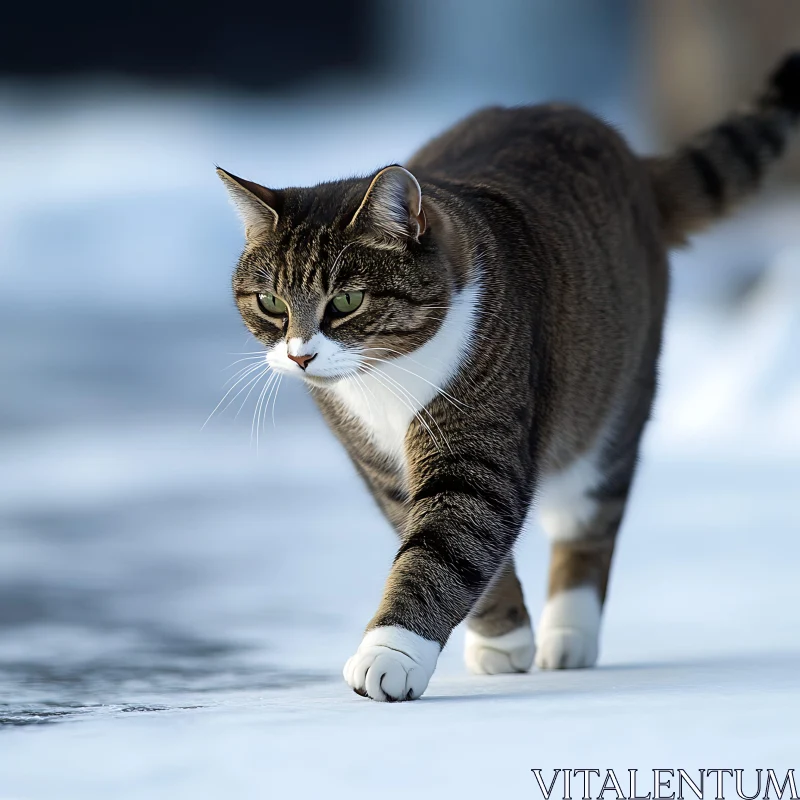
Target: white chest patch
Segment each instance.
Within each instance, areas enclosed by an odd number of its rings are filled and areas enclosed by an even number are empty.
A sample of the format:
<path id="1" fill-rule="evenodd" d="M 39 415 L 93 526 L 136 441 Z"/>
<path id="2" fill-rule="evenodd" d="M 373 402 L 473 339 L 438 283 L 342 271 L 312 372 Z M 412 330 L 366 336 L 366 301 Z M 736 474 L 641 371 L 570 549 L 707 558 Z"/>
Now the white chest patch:
<path id="1" fill-rule="evenodd" d="M 421 425 L 429 427 L 431 435 L 441 448 L 445 446 L 442 435 L 424 409 L 441 390 L 447 390 L 448 384 L 455 376 L 469 351 L 474 327 L 474 319 L 479 293 L 478 285 L 472 284 L 452 298 L 451 304 L 437 333 L 423 346 L 409 355 L 392 358 L 392 353 L 385 353 L 386 361 L 371 362 L 370 371 L 359 376 L 342 379 L 332 389 L 348 411 L 361 422 L 375 446 L 395 462 L 401 470 L 405 469 L 405 437 L 414 415 L 419 415 Z"/>

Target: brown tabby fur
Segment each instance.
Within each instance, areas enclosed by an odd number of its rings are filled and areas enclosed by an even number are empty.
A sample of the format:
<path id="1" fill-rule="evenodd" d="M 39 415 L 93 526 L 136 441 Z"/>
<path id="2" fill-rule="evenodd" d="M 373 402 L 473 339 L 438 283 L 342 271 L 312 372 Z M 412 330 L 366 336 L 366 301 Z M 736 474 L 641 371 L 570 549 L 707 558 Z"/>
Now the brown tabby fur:
<path id="1" fill-rule="evenodd" d="M 778 156 L 800 111 L 800 55 L 794 55 L 782 66 L 757 104 L 691 141 L 675 155 L 651 159 L 636 157 L 616 132 L 586 112 L 560 105 L 478 111 L 425 146 L 406 164 L 422 187 L 422 212 L 407 203 L 405 236 L 387 232 L 378 195 L 385 177 L 345 180 L 311 187 L 273 191 L 220 171 L 230 187 L 265 205 L 263 224 L 255 223 L 233 280 L 236 298 L 247 326 L 268 348 L 284 337 L 309 338 L 320 330 L 342 346 L 411 353 L 437 332 L 449 302 L 471 281 L 479 281 L 481 298 L 473 347 L 446 389 L 456 402 L 438 394 L 425 412 L 450 445 L 441 449 L 421 423 L 413 419 L 405 438 L 405 471 L 378 451 L 358 420 L 349 415 L 322 381 L 309 381 L 317 404 L 402 540 L 379 608 L 367 629 L 394 624 L 442 645 L 465 616 L 474 630 L 492 637 L 530 623 L 512 561 L 512 547 L 542 478 L 565 469 L 600 439 L 602 480 L 592 493 L 596 511 L 576 537 L 553 543 L 549 595 L 577 586 L 592 585 L 604 599 L 614 545 L 636 465 L 639 440 L 653 401 L 668 286 L 667 248 L 727 211 L 757 188 L 767 166 Z M 364 306 L 344 319 L 326 318 L 325 300 L 344 286 L 365 286 Z M 273 292 L 291 307 L 287 318 L 265 318 L 254 299 L 258 292 Z"/>

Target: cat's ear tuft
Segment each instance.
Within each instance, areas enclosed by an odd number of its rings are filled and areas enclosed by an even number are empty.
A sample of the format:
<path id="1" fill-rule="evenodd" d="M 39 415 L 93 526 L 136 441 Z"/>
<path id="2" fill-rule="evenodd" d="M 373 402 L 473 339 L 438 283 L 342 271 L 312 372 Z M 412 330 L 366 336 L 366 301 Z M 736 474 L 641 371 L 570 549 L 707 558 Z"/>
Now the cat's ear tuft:
<path id="1" fill-rule="evenodd" d="M 390 242 L 401 243 L 409 238 L 418 241 L 420 236 L 425 232 L 427 225 L 422 203 L 422 192 L 418 181 L 410 171 L 398 165 L 393 165 L 380 170 L 373 179 L 349 226 L 355 228 L 362 227 L 378 234 L 381 238 Z"/>
<path id="2" fill-rule="evenodd" d="M 275 192 L 259 184 L 243 179 L 217 167 L 217 173 L 227 188 L 230 197 L 236 208 L 245 228 L 245 235 L 248 241 L 255 241 L 270 235 L 278 224 L 277 199 Z"/>

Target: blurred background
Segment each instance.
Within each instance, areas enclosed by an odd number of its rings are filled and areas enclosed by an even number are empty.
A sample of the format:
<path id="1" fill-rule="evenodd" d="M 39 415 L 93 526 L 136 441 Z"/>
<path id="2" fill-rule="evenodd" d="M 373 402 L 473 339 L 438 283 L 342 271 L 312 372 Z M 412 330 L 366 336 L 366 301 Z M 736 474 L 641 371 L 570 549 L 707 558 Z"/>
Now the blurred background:
<path id="1" fill-rule="evenodd" d="M 4 9 L 0 45 L 0 724 L 26 727 L 106 715 L 211 706 L 239 696 L 272 696 L 334 681 L 378 598 L 395 540 L 299 384 L 284 383 L 254 424 L 257 393 L 231 393 L 204 428 L 243 355 L 254 350 L 230 296 L 229 279 L 242 242 L 239 225 L 214 172 L 215 164 L 270 186 L 302 185 L 370 171 L 406 158 L 429 137 L 480 105 L 566 100 L 585 106 L 618 127 L 640 152 L 665 149 L 752 96 L 783 52 L 800 43 L 800 5 L 792 0 L 604 0 L 403 0 L 300 0 L 294 3 L 242 0 L 225 7 L 211 3 L 13 4 Z M 796 631 L 800 450 L 800 150 L 796 145 L 757 202 L 677 255 L 661 393 L 613 578 L 603 660 L 609 664 L 726 653 L 746 645 L 750 653 L 799 644 Z M 520 562 L 531 610 L 538 614 L 544 595 L 545 545 L 537 531 L 522 541 Z M 444 674 L 461 672 L 458 633 L 442 659 Z M 24 758 L 8 771 L 12 788 L 24 783 Z"/>

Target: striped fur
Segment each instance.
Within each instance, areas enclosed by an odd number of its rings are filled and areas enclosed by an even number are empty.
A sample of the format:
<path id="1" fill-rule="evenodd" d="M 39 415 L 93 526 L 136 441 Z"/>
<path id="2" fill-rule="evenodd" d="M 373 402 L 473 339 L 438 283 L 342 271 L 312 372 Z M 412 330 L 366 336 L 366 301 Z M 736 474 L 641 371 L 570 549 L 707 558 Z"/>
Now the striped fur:
<path id="1" fill-rule="evenodd" d="M 772 77 L 765 92 L 750 108 L 732 115 L 721 123 L 694 138 L 672 156 L 652 159 L 648 162 L 661 211 L 666 239 L 670 244 L 682 244 L 687 235 L 702 229 L 752 195 L 760 186 L 769 166 L 782 155 L 800 116 L 800 52 L 785 60 Z"/>
<path id="2" fill-rule="evenodd" d="M 233 279 L 236 299 L 247 327 L 266 346 L 272 369 L 304 379 L 324 416 L 401 538 L 400 545 L 366 638 L 344 672 L 355 691 L 380 700 L 409 699 L 421 694 L 454 627 L 468 618 L 468 661 L 475 671 L 524 670 L 533 656 L 531 626 L 511 557 L 514 542 L 537 492 L 542 494 L 545 527 L 553 542 L 548 601 L 540 630 L 538 665 L 547 668 L 591 666 L 597 658 L 600 611 L 605 597 L 614 545 L 635 471 L 639 442 L 653 401 L 668 283 L 667 250 L 756 190 L 768 165 L 777 158 L 800 114 L 800 55 L 787 59 L 751 110 L 733 116 L 668 157 L 638 159 L 612 129 L 580 110 L 559 105 L 478 111 L 428 144 L 404 168 L 389 166 L 372 177 L 273 191 L 220 171 L 245 221 L 248 242 Z M 364 292 L 362 305 L 343 316 L 330 301 L 339 292 Z M 288 306 L 286 314 L 269 315 L 257 298 L 271 292 Z"/>

